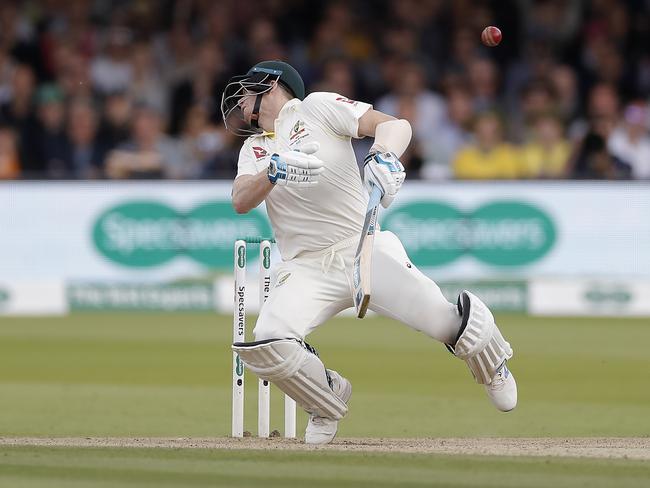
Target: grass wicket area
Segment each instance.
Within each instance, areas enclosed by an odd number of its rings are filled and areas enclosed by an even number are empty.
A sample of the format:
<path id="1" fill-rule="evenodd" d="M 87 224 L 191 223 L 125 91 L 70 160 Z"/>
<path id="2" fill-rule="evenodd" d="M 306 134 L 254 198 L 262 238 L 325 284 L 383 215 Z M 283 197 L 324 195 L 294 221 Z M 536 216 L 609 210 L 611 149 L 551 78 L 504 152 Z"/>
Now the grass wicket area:
<path id="1" fill-rule="evenodd" d="M 510 364 L 519 384 L 520 405 L 509 415 L 495 411 L 462 362 L 452 357 L 441 345 L 393 321 L 372 317 L 362 320 L 346 318 L 332 320 L 309 337 L 328 367 L 338 370 L 353 382 L 349 416 L 340 424 L 339 437 L 650 437 L 650 390 L 648 386 L 650 327 L 648 319 L 544 318 L 503 315 L 496 318 L 516 353 Z M 60 318 L 0 318 L 0 437 L 222 437 L 230 434 L 231 374 L 231 317 L 211 315 L 79 314 Z M 650 463 L 642 461 L 548 458 L 507 458 L 376 453 L 221 451 L 216 450 L 13 447 L 0 446 L 0 486 L 48 486 L 260 486 L 263 478 L 265 486 L 533 486 L 646 486 L 650 478 Z M 246 392 L 246 429 L 256 433 L 256 380 L 248 374 Z M 271 429 L 282 429 L 282 396 L 273 390 Z M 307 416 L 298 414 L 298 433 L 303 431 Z"/>

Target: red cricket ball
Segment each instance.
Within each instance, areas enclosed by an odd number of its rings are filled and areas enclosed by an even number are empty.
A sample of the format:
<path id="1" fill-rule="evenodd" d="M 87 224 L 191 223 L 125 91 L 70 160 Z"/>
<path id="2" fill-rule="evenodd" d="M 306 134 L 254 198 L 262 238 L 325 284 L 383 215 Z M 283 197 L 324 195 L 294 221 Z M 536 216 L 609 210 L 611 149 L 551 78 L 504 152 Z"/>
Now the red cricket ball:
<path id="1" fill-rule="evenodd" d="M 488 26 L 482 31 L 481 38 L 483 44 L 490 47 L 494 47 L 500 43 L 502 39 L 502 34 L 500 29 L 494 26 Z"/>

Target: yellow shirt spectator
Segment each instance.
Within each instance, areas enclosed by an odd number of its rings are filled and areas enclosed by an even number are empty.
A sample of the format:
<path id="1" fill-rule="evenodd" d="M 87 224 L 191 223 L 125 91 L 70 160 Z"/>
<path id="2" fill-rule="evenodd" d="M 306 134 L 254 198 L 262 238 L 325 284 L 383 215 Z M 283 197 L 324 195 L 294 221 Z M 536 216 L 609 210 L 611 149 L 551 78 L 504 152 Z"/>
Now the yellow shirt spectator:
<path id="1" fill-rule="evenodd" d="M 532 132 L 533 139 L 521 148 L 521 161 L 527 178 L 564 178 L 566 174 L 568 161 L 572 150 L 570 144 L 563 134 L 564 130 L 560 119 L 549 113 L 540 115 L 533 125 Z"/>
<path id="2" fill-rule="evenodd" d="M 509 144 L 502 143 L 485 151 L 477 146 L 468 146 L 460 150 L 454 162 L 454 174 L 457 179 L 515 179 L 523 176 L 518 154 L 515 148 Z"/>
<path id="3" fill-rule="evenodd" d="M 566 169 L 571 150 L 569 143 L 565 141 L 561 141 L 550 147 L 545 147 L 538 143 L 532 143 L 524 145 L 521 150 L 521 158 L 526 176 L 530 178 L 561 178 L 565 177 Z"/>
<path id="4" fill-rule="evenodd" d="M 502 141 L 502 133 L 501 122 L 498 116 L 492 112 L 484 112 L 477 117 L 474 127 L 475 143 L 460 150 L 453 163 L 454 176 L 458 179 L 515 179 L 523 176 L 522 169 L 518 152 L 513 146 Z"/>

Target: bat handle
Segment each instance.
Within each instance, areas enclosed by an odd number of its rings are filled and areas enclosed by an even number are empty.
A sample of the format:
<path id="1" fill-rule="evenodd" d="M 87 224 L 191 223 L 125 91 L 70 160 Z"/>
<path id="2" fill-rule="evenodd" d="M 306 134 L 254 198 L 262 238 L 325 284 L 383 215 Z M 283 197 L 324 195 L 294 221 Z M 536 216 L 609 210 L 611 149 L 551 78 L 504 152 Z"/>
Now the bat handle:
<path id="1" fill-rule="evenodd" d="M 368 204 L 368 208 L 369 210 L 378 205 L 379 204 L 382 197 L 381 189 L 376 185 L 373 185 L 372 191 L 371 191 Z"/>

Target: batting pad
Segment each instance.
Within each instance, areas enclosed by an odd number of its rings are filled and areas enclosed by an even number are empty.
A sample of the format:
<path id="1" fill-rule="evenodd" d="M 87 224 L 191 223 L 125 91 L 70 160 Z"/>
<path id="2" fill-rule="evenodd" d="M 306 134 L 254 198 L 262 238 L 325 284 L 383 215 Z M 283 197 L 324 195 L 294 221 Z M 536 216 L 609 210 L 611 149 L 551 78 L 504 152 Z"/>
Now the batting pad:
<path id="1" fill-rule="evenodd" d="M 461 334 L 453 348 L 454 354 L 466 362 L 477 382 L 481 384 L 490 384 L 498 369 L 504 361 L 509 359 L 514 355 L 511 346 L 503 337 L 495 322 L 493 315 L 488 308 L 478 297 L 467 291 L 463 291 L 459 297 L 459 308 L 462 314 Z"/>
<path id="2" fill-rule="evenodd" d="M 240 357 L 246 367 L 264 380 L 270 381 L 286 394 L 292 398 L 309 413 L 335 420 L 340 420 L 347 412 L 347 405 L 338 397 L 334 394 L 329 384 L 326 370 L 323 363 L 317 355 L 307 350 L 302 343 L 294 339 L 272 339 L 268 340 L 248 343 L 236 343 L 231 347 Z"/>

